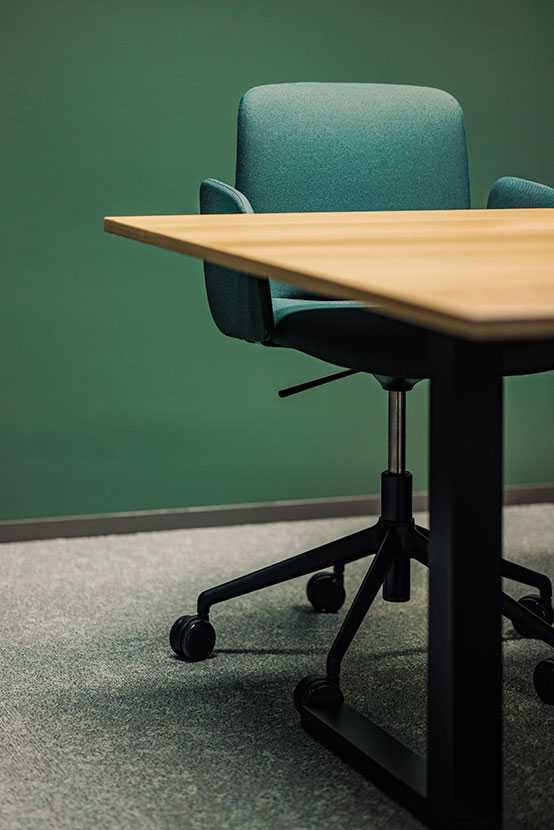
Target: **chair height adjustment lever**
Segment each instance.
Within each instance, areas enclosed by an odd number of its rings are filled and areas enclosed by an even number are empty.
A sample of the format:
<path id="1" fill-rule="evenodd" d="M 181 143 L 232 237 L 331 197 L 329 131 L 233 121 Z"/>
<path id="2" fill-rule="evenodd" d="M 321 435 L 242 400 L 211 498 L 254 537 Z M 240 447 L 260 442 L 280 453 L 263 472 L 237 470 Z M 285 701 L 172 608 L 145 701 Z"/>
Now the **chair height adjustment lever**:
<path id="1" fill-rule="evenodd" d="M 359 370 L 350 369 L 329 375 L 300 384 L 283 389 L 278 391 L 278 396 L 282 398 L 287 397 L 330 382 L 358 373 Z"/>

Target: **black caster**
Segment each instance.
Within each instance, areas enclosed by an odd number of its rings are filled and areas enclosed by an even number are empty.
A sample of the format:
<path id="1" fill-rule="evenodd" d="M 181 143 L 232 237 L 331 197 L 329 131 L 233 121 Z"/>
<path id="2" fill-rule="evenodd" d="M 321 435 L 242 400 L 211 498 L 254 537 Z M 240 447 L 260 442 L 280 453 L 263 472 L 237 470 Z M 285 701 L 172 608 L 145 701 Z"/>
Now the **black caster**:
<path id="1" fill-rule="evenodd" d="M 307 584 L 306 592 L 308 600 L 316 611 L 321 612 L 336 612 L 341 608 L 344 603 L 346 596 L 341 578 L 332 573 L 326 572 L 320 572 L 311 576 Z"/>
<path id="2" fill-rule="evenodd" d="M 554 704 L 554 659 L 550 658 L 539 663 L 535 668 L 533 678 L 535 689 L 538 695 L 543 702 L 547 704 Z"/>
<path id="3" fill-rule="evenodd" d="M 198 616 L 183 616 L 177 619 L 171 629 L 169 637 L 172 650 L 179 657 L 192 661 L 198 661 L 207 658 L 213 650 L 216 638 L 215 630 L 209 621 Z"/>
<path id="4" fill-rule="evenodd" d="M 294 702 L 296 707 L 300 712 L 302 706 L 308 705 L 315 708 L 328 709 L 336 709 L 343 703 L 344 697 L 338 683 L 334 682 L 325 676 L 310 675 L 303 678 L 296 687 L 294 693 Z"/>
<path id="5" fill-rule="evenodd" d="M 531 612 L 551 626 L 554 621 L 554 610 L 550 601 L 545 602 L 540 596 L 534 595 L 526 595 L 518 600 L 519 604 Z M 527 626 L 513 622 L 513 627 L 521 636 L 526 637 L 533 638 L 533 634 L 528 630 Z"/>

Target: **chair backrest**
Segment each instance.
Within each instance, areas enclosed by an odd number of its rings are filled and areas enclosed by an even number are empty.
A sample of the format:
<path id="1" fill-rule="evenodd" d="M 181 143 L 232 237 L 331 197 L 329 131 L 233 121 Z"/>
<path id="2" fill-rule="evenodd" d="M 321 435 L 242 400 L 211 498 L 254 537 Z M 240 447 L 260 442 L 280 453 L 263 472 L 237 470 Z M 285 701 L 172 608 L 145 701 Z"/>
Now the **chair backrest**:
<path id="1" fill-rule="evenodd" d="M 236 187 L 245 196 L 255 212 L 276 212 L 462 209 L 469 207 L 469 186 L 466 144 L 462 111 L 456 100 L 446 92 L 431 88 L 382 84 L 334 83 L 289 83 L 255 87 L 247 92 L 240 102 L 238 124 Z M 314 297 L 293 286 L 271 281 L 271 295 L 277 297 Z M 211 306 L 217 303 L 217 297 L 211 297 Z"/>
<path id="2" fill-rule="evenodd" d="M 488 199 L 487 208 L 492 209 L 523 208 L 554 208 L 554 188 L 536 182 L 515 177 L 504 177 L 497 180 L 491 189 Z"/>

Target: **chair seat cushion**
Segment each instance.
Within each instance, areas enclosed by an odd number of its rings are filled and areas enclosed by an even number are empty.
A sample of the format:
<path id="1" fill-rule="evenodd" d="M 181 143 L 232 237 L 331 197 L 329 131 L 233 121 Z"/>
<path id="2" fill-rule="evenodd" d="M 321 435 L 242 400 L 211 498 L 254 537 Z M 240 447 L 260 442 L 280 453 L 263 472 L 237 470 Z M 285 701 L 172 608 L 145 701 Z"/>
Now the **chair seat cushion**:
<path id="1" fill-rule="evenodd" d="M 273 304 L 275 324 L 271 339 L 271 345 L 293 348 L 335 365 L 383 375 L 391 375 L 408 378 L 426 377 L 428 336 L 426 331 L 418 327 L 381 316 L 372 308 L 359 302 L 336 300 L 318 300 L 279 298 L 273 297 Z"/>
<path id="2" fill-rule="evenodd" d="M 433 361 L 429 350 L 437 346 L 426 329 L 386 317 L 378 313 L 377 309 L 354 301 L 277 298 L 272 299 L 275 323 L 271 339 L 266 345 L 293 348 L 337 366 L 369 372 L 377 376 L 385 388 L 396 388 L 393 379 L 407 379 L 406 388 L 410 388 L 416 380 L 431 377 Z M 554 340 L 546 341 L 522 341 L 511 343 L 491 343 L 489 348 L 497 350 L 502 373 L 506 375 L 541 371 L 554 368 Z"/>

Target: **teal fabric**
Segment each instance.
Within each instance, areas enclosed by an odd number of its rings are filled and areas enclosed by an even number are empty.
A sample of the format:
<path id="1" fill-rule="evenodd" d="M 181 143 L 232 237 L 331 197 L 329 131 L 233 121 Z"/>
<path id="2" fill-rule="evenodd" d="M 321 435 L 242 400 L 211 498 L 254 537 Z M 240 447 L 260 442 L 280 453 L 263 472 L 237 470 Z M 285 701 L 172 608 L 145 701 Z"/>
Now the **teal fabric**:
<path id="1" fill-rule="evenodd" d="M 369 307 L 353 301 L 322 301 L 293 298 L 274 298 L 275 327 L 272 345 L 294 348 L 336 365 L 371 372 L 386 390 L 410 390 L 419 379 L 428 377 L 433 358 L 432 351 L 436 346 L 425 329 L 380 315 L 377 307 Z M 549 370 L 554 367 L 554 338 L 546 341 L 515 341 L 511 343 L 490 343 L 504 375 L 526 374 Z"/>
<path id="2" fill-rule="evenodd" d="M 469 185 L 465 135 L 461 108 L 452 96 L 437 89 L 386 84 L 332 83 L 295 83 L 258 86 L 244 95 L 239 106 L 236 187 L 247 197 L 255 212 L 278 212 L 455 209 L 469 207 Z M 293 286 L 271 282 L 273 297 L 315 297 Z"/>
<path id="3" fill-rule="evenodd" d="M 489 194 L 487 207 L 491 209 L 524 208 L 554 208 L 554 188 L 532 181 L 515 177 L 503 177 L 496 181 Z"/>
<path id="4" fill-rule="evenodd" d="M 275 327 L 271 344 L 296 349 L 336 365 L 373 373 L 384 388 L 408 391 L 419 379 L 408 377 L 415 367 L 426 370 L 428 362 L 428 345 L 426 332 L 421 328 L 379 315 L 376 310 L 355 301 L 333 300 L 328 301 L 291 298 L 273 298 Z M 395 376 L 379 375 L 379 367 L 386 371 L 395 366 Z"/>
<path id="5" fill-rule="evenodd" d="M 203 213 L 254 212 L 308 212 L 435 209 L 465 209 L 470 205 L 466 142 L 461 108 L 452 96 L 437 89 L 386 84 L 330 83 L 298 83 L 261 86 L 248 91 L 239 102 L 236 189 L 210 179 L 201 186 L 201 209 Z M 426 360 L 414 361 L 414 355 L 423 355 L 422 331 L 381 317 L 360 304 L 334 300 L 274 281 L 268 283 L 206 264 L 206 286 L 214 320 L 222 332 L 269 345 L 295 348 L 333 364 L 372 371 L 386 389 L 407 389 L 417 381 L 408 371 L 411 365 L 426 366 Z"/>
<path id="6" fill-rule="evenodd" d="M 270 336 L 273 328 L 273 313 L 268 282 L 204 261 L 204 271 L 208 300 L 212 316 L 219 330 L 224 334 L 254 342 L 264 341 Z M 206 179 L 200 186 L 200 208 L 202 214 L 253 213 L 252 208 L 245 196 L 230 186 L 214 179 Z"/>

